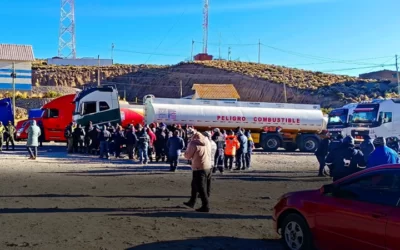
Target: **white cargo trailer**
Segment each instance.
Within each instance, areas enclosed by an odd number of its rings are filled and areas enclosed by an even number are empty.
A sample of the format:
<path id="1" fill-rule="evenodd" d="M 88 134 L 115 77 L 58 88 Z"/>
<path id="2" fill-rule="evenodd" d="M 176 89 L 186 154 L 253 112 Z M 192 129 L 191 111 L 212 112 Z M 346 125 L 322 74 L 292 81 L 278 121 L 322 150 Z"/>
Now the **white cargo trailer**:
<path id="1" fill-rule="evenodd" d="M 144 97 L 145 123 L 149 124 L 154 122 L 158 123 L 162 122 L 168 125 L 177 124 L 186 125 L 192 125 L 201 130 L 216 128 L 225 129 L 231 129 L 239 127 L 252 131 L 254 141 L 261 146 L 267 151 L 276 151 L 280 146 L 290 151 L 295 151 L 298 147 L 301 151 L 310 152 L 315 151 L 318 147 L 320 140 L 319 134 L 326 129 L 326 123 L 319 105 L 276 103 L 248 102 L 224 101 L 157 98 L 151 95 Z"/>

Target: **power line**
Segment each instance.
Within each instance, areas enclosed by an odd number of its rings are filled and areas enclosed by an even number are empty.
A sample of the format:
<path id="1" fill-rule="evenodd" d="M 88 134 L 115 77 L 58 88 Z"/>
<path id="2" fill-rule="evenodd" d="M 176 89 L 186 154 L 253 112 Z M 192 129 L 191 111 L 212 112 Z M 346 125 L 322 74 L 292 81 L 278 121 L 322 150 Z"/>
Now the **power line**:
<path id="1" fill-rule="evenodd" d="M 156 48 L 154 52 L 156 52 L 162 44 L 166 38 L 167 38 L 169 34 L 174 28 L 178 22 L 185 13 L 187 9 L 187 7 L 186 7 L 179 17 L 177 19 L 175 22 L 168 31 L 164 37 L 160 42 Z M 145 64 L 147 64 L 147 62 L 151 59 L 152 55 L 150 55 L 146 61 Z"/>
<path id="2" fill-rule="evenodd" d="M 327 64 L 334 63 L 338 63 L 349 62 L 347 63 L 353 62 L 369 60 L 373 60 L 385 58 L 391 58 L 387 61 L 391 60 L 392 56 L 387 56 L 383 57 L 383 56 L 381 57 L 366 58 L 362 59 L 346 60 L 327 61 L 325 62 L 307 63 L 303 64 L 299 64 L 285 65 L 288 67 L 303 66 L 312 65 Z M 384 64 L 388 61 L 383 62 L 385 63 L 377 64 L 378 65 Z"/>

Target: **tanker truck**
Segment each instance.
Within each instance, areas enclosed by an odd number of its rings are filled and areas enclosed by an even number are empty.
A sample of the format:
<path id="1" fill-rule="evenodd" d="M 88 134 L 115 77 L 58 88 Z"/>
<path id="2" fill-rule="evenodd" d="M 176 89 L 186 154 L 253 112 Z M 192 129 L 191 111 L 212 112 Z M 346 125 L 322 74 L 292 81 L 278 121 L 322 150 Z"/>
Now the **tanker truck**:
<path id="1" fill-rule="evenodd" d="M 87 126 L 91 120 L 94 125 L 103 125 L 109 123 L 115 124 L 117 123 L 126 128 L 129 124 L 134 124 L 143 123 L 143 105 L 132 105 L 127 102 L 119 100 L 118 92 L 115 86 L 111 85 L 104 85 L 101 87 L 91 87 L 83 89 L 81 92 L 77 93 L 73 101 L 75 105 L 75 110 L 73 113 L 73 120 L 79 124 Z"/>
<path id="2" fill-rule="evenodd" d="M 177 124 L 186 125 L 192 125 L 197 129 L 201 131 L 216 128 L 228 130 L 240 127 L 251 131 L 255 144 L 262 147 L 266 151 L 272 152 L 282 147 L 289 151 L 294 151 L 298 149 L 303 152 L 313 152 L 318 148 L 320 141 L 320 133 L 326 129 L 326 121 L 321 110 L 319 105 L 294 104 L 230 101 L 202 100 L 157 98 L 152 95 L 147 95 L 144 98 L 145 124 L 164 122 L 167 125 Z"/>

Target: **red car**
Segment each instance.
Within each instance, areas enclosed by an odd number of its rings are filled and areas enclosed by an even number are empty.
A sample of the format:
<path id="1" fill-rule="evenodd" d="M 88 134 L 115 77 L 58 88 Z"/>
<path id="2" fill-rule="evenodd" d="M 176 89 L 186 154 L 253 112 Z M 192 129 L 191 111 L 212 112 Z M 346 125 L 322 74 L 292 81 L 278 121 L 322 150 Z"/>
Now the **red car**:
<path id="1" fill-rule="evenodd" d="M 364 170 L 330 184 L 325 185 L 318 190 L 305 191 L 289 193 L 282 196 L 274 208 L 273 218 L 276 231 L 281 235 L 282 241 L 286 249 L 297 250 L 315 249 L 326 250 L 400 250 L 400 164 L 375 167 Z"/>

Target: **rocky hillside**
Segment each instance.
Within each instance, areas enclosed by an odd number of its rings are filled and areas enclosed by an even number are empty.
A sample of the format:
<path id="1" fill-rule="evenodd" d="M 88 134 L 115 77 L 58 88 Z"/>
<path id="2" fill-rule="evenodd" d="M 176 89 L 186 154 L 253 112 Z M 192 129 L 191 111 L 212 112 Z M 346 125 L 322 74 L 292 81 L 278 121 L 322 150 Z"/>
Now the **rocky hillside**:
<path id="1" fill-rule="evenodd" d="M 348 102 L 367 100 L 373 98 L 394 97 L 397 86 L 386 82 L 378 82 L 371 80 L 362 80 L 354 77 L 321 73 L 271 65 L 226 61 L 209 61 L 204 62 L 182 63 L 171 66 L 143 65 L 117 65 L 101 68 L 100 78 L 102 84 L 114 84 L 119 88 L 121 95 L 125 92 L 128 101 L 139 100 L 146 94 L 153 94 L 159 97 L 180 97 L 180 82 L 182 82 L 183 96 L 194 94 L 191 88 L 194 83 L 212 83 L 219 84 L 233 83 L 238 90 L 242 101 L 284 102 L 284 84 L 286 84 L 288 101 L 296 103 L 318 103 L 325 107 L 336 107 Z M 97 83 L 97 67 L 50 66 L 37 64 L 33 68 L 33 86 L 52 86 L 79 87 L 84 85 Z"/>

